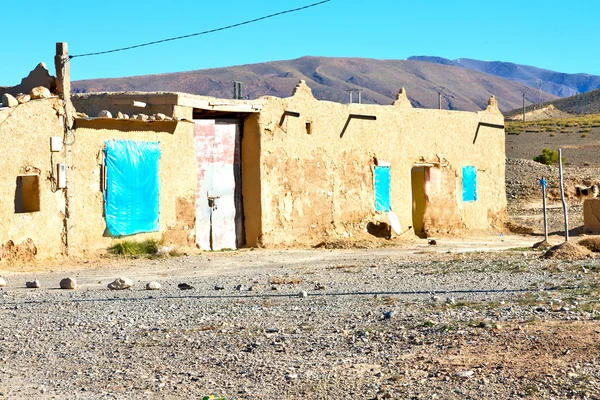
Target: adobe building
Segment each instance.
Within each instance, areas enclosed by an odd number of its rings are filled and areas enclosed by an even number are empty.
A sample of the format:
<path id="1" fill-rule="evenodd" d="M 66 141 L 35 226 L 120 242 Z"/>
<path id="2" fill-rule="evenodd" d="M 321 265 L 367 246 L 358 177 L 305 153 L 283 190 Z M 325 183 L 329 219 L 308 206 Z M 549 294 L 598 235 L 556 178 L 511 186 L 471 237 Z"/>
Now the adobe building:
<path id="1" fill-rule="evenodd" d="M 0 108 L 0 128 L 4 149 L 0 165 L 3 175 L 1 180 L 0 228 L 0 259 L 22 258 L 25 252 L 43 259 L 59 255 L 87 255 L 110 246 L 115 238 L 127 236 L 131 233 L 139 233 L 136 237 L 175 238 L 180 245 L 193 240 L 195 187 L 196 183 L 192 123 L 183 121 L 154 121 L 75 118 L 75 129 L 65 135 L 65 102 L 54 96 L 26 101 L 12 107 Z M 107 228 L 108 206 L 124 197 L 133 203 L 146 200 L 136 195 L 143 187 L 139 185 L 129 186 L 118 181 L 117 194 L 109 197 L 110 181 L 107 177 L 109 150 L 117 146 L 133 146 L 133 151 L 142 152 L 136 161 L 148 165 L 141 171 L 146 175 L 153 172 L 154 184 L 158 189 L 155 194 L 154 225 L 137 232 L 138 227 L 112 232 Z M 146 149 L 135 144 L 156 142 L 154 168 L 152 172 L 151 153 L 145 154 Z M 126 220 L 138 217 L 137 210 L 128 210 L 121 207 L 114 214 Z M 132 171 L 117 167 L 115 175 Z M 135 175 L 131 175 L 133 183 L 139 181 Z M 142 207 L 147 208 L 149 202 L 143 202 Z"/>
<path id="2" fill-rule="evenodd" d="M 387 221 L 390 210 L 397 214 L 403 238 L 469 234 L 502 230 L 506 215 L 504 172 L 505 162 L 503 118 L 493 97 L 487 109 L 480 112 L 414 109 L 402 89 L 393 105 L 345 104 L 316 100 L 302 80 L 290 98 L 265 97 L 255 100 L 230 100 L 176 93 L 104 93 L 75 95 L 71 98 L 75 111 L 57 95 L 0 107 L 0 129 L 6 156 L 0 163 L 3 200 L 0 204 L 0 242 L 14 250 L 20 245 L 34 250 L 41 259 L 59 254 L 85 255 L 104 249 L 122 238 L 137 240 L 153 237 L 175 245 L 194 244 L 203 249 L 223 249 L 247 246 L 304 246 L 337 239 L 354 239 L 369 236 L 370 227 Z"/>
<path id="3" fill-rule="evenodd" d="M 357 238 L 367 235 L 370 225 L 388 221 L 388 211 L 393 210 L 406 237 L 440 235 L 462 235 L 500 231 L 506 219 L 504 130 L 502 116 L 493 97 L 485 111 L 467 112 L 413 108 L 402 89 L 393 105 L 344 104 L 316 100 L 304 82 L 300 82 L 290 98 L 264 97 L 253 101 L 220 99 L 176 93 L 110 93 L 75 95 L 73 101 L 77 109 L 93 115 L 102 110 L 136 112 L 134 104 L 143 105 L 147 112 L 161 112 L 169 116 L 193 121 L 198 182 L 195 200 L 196 244 L 203 249 L 235 248 L 243 246 L 306 246 L 334 239 Z"/>
<path id="4" fill-rule="evenodd" d="M 261 112 L 246 119 L 242 144 L 242 183 L 244 202 L 246 240 L 248 245 L 291 245 L 302 243 L 314 244 L 327 239 L 358 237 L 365 234 L 370 224 L 388 221 L 387 211 L 393 210 L 400 222 L 400 230 L 410 236 L 461 235 L 502 230 L 506 217 L 505 174 L 505 151 L 503 117 L 493 96 L 486 110 L 479 112 L 467 112 L 413 108 L 402 89 L 393 105 L 343 104 L 316 100 L 304 82 L 300 82 L 292 97 L 283 99 L 271 97 L 263 98 Z"/>

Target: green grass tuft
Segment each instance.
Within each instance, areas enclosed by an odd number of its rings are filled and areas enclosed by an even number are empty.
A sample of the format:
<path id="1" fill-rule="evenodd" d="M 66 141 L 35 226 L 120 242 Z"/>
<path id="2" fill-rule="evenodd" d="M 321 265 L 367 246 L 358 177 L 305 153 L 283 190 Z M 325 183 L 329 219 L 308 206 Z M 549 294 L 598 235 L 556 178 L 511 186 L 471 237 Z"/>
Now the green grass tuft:
<path id="1" fill-rule="evenodd" d="M 158 250 L 159 242 L 154 239 L 149 239 L 139 242 L 127 240 L 119 242 L 108 248 L 109 253 L 116 255 L 131 256 L 135 256 L 156 255 Z"/>

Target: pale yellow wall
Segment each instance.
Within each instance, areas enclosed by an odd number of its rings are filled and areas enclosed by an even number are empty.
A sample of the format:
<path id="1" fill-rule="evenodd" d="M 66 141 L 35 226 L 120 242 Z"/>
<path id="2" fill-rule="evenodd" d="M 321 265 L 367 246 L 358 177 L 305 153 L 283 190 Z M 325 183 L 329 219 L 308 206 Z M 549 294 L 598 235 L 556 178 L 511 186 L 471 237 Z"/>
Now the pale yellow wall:
<path id="1" fill-rule="evenodd" d="M 454 202 L 456 210 L 452 228 L 439 233 L 454 234 L 499 229 L 505 219 L 506 205 L 504 177 L 505 150 L 503 129 L 480 127 L 475 145 L 473 141 L 479 121 L 503 125 L 503 117 L 496 107 L 489 107 L 489 111 L 476 112 L 418 109 L 411 108 L 404 92 L 392 106 L 357 104 L 347 105 L 315 100 L 306 85 L 300 84 L 291 98 L 266 98 L 258 123 L 260 133 L 261 221 L 262 240 L 264 244 L 292 244 L 296 242 L 315 242 L 329 239 L 350 237 L 364 233 L 368 222 L 387 219 L 385 214 L 374 212 L 373 174 L 374 159 L 391 162 L 391 202 L 404 230 L 412 223 L 411 168 L 418 162 L 439 162 L 446 178 L 454 174 L 455 191 L 444 195 L 446 200 Z M 477 166 L 478 202 L 462 203 L 460 175 L 463 165 Z M 377 121 L 348 119 L 349 114 L 376 115 Z M 285 110 L 300 112 L 300 117 L 287 116 L 282 119 Z M 306 134 L 306 122 L 311 122 L 311 134 Z"/>
<path id="2" fill-rule="evenodd" d="M 77 148 L 74 157 L 73 185 L 74 207 L 76 225 L 70 239 L 77 253 L 85 254 L 109 247 L 114 239 L 103 236 L 106 226 L 103 214 L 103 194 L 100 190 L 100 166 L 102 162 L 101 156 L 105 140 L 118 139 L 141 141 L 159 141 L 161 150 L 159 169 L 160 213 L 159 220 L 161 232 L 149 235 L 143 234 L 130 236 L 130 240 L 139 240 L 149 236 L 160 238 L 166 231 L 168 239 L 188 240 L 193 243 L 194 222 L 193 211 L 196 189 L 197 175 L 193 137 L 193 124 L 188 122 L 141 122 L 98 119 L 93 121 L 78 120 L 76 132 Z"/>
<path id="3" fill-rule="evenodd" d="M 57 163 L 64 161 L 64 151 L 55 154 L 51 162 L 50 141 L 51 136 L 63 137 L 64 132 L 58 110 L 61 110 L 62 102 L 56 98 L 29 101 L 14 108 L 0 110 L 0 137 L 2 141 L 2 155 L 0 159 L 0 168 L 2 179 L 0 179 L 0 244 L 4 244 L 11 239 L 17 245 L 28 239 L 32 239 L 36 247 L 38 258 L 47 258 L 64 253 L 64 244 L 62 239 L 64 216 L 64 194 L 62 190 L 53 191 L 53 187 L 49 178 Z M 15 214 L 15 201 L 16 179 L 19 174 L 39 174 L 40 212 Z"/>

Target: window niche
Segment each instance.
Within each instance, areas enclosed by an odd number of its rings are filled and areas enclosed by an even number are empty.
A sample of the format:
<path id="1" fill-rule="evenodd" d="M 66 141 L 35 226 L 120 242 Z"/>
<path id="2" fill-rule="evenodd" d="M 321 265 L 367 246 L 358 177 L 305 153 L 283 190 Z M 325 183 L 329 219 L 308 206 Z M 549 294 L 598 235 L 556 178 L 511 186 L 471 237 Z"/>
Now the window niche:
<path id="1" fill-rule="evenodd" d="M 15 213 L 24 213 L 39 212 L 40 210 L 39 175 L 19 175 L 16 179 L 15 202 Z"/>

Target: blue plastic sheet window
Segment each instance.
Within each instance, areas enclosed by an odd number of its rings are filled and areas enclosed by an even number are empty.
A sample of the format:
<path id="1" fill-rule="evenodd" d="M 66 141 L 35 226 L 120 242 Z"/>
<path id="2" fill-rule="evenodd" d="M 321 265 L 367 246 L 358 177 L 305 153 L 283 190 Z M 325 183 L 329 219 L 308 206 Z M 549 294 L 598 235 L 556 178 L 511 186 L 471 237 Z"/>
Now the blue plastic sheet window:
<path id="1" fill-rule="evenodd" d="M 472 202 L 477 200 L 477 193 L 476 172 L 476 168 L 473 166 L 463 166 L 462 171 L 462 198 L 463 202 Z"/>
<path id="2" fill-rule="evenodd" d="M 374 172 L 375 184 L 375 207 L 376 211 L 386 212 L 390 211 L 390 166 L 375 166 Z"/>
<path id="3" fill-rule="evenodd" d="M 107 171 L 107 178 L 105 194 L 105 215 L 108 231 L 115 236 L 130 235 L 143 232 L 154 232 L 159 230 L 159 172 L 160 146 L 158 142 L 118 140 L 105 141 L 105 160 Z"/>

